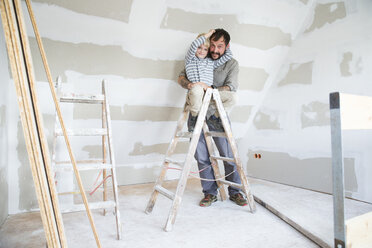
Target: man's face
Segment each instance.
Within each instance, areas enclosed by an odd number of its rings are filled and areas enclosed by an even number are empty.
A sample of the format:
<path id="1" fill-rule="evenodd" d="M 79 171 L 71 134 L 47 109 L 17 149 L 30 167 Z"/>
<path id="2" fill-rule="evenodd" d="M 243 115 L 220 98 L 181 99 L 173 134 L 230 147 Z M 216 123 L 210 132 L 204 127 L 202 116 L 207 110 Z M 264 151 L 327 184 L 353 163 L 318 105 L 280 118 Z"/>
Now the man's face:
<path id="1" fill-rule="evenodd" d="M 224 39 L 223 35 L 221 38 L 216 41 L 212 40 L 210 40 L 210 54 L 212 58 L 212 59 L 216 60 L 217 59 L 225 53 L 226 47 L 224 40 Z"/>

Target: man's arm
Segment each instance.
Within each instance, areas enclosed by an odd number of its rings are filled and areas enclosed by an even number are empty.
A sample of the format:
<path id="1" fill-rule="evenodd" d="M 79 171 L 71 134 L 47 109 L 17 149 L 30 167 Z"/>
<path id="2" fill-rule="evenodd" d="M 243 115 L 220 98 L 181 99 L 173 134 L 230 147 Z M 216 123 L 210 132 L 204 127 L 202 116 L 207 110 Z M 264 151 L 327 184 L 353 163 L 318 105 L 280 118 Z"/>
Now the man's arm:
<path id="1" fill-rule="evenodd" d="M 223 91 L 232 91 L 236 92 L 238 88 L 239 84 L 238 83 L 239 65 L 237 61 L 236 60 L 232 60 L 228 66 L 231 66 L 226 76 L 226 77 L 222 86 L 218 87 L 218 90 Z"/>
<path id="2" fill-rule="evenodd" d="M 178 84 L 182 87 L 189 90 L 190 89 L 191 89 L 192 84 L 184 75 L 180 75 L 178 79 Z"/>

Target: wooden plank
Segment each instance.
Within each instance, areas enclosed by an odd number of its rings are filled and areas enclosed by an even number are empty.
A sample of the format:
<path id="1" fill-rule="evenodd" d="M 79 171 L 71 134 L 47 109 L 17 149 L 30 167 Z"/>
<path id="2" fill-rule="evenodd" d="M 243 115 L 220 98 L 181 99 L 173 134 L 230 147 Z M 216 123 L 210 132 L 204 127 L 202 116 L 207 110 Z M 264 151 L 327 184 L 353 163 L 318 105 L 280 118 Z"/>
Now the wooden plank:
<path id="1" fill-rule="evenodd" d="M 223 132 L 222 132 L 209 131 L 205 133 L 205 135 L 215 137 L 226 137 L 226 134 Z"/>
<path id="2" fill-rule="evenodd" d="M 178 166 L 182 168 L 183 167 L 185 162 L 183 161 L 175 161 L 169 158 L 165 158 L 165 162 L 169 164 L 173 164 Z"/>
<path id="3" fill-rule="evenodd" d="M 101 128 L 77 128 L 75 129 L 65 129 L 65 133 L 66 132 L 68 136 L 98 136 L 107 135 L 107 129 Z M 64 130 L 62 129 L 58 129 L 55 131 L 55 135 L 59 136 L 63 136 L 64 134 Z"/>
<path id="4" fill-rule="evenodd" d="M 368 129 L 372 129 L 372 97 L 366 96 L 355 95 L 340 93 L 340 100 L 341 122 L 341 126 L 342 130 Z"/>
<path id="5" fill-rule="evenodd" d="M 103 201 L 107 201 L 108 195 L 107 189 L 108 191 L 106 179 L 107 175 L 107 170 L 105 169 L 104 168 L 102 174 L 103 186 L 104 190 L 103 191 Z M 107 163 L 107 157 L 106 140 L 106 136 L 102 136 L 102 151 L 103 163 Z M 102 128 L 106 129 L 107 127 L 106 104 L 102 104 Z M 104 87 L 105 87 L 103 80 L 102 83 L 101 88 L 102 92 L 102 96 L 105 96 L 105 91 Z M 106 209 L 103 209 L 103 215 L 106 215 Z"/>
<path id="6" fill-rule="evenodd" d="M 79 171 L 93 170 L 110 169 L 112 168 L 112 164 L 104 163 L 100 163 L 94 164 L 90 163 L 86 164 L 77 163 L 77 167 Z M 64 164 L 59 164 L 54 166 L 53 169 L 55 172 L 68 171 L 72 171 L 73 169 L 72 163 L 66 163 Z"/>
<path id="7" fill-rule="evenodd" d="M 215 156 L 211 155 L 213 156 L 209 156 L 214 159 L 219 160 L 230 162 L 235 163 L 235 159 L 233 158 L 223 157 L 219 156 Z"/>
<path id="8" fill-rule="evenodd" d="M 96 95 L 82 94 L 78 94 L 65 92 L 60 95 L 60 102 L 77 103 L 87 103 L 91 104 L 93 103 L 98 104 L 102 104 L 104 100 L 104 96 L 102 94 Z"/>
<path id="9" fill-rule="evenodd" d="M 210 133 L 207 125 L 204 122 L 203 127 L 204 137 L 206 141 L 208 151 L 210 155 L 210 159 L 212 167 L 214 172 L 215 178 L 222 178 L 218 165 L 218 162 L 214 157 L 216 153 L 216 149 L 213 147 L 215 147 L 214 142 L 212 138 L 212 136 L 206 134 L 209 133 Z M 221 181 L 218 181 L 216 182 L 219 189 L 219 191 L 222 201 L 226 200 L 227 198 L 227 196 L 225 188 L 220 182 Z"/>
<path id="10" fill-rule="evenodd" d="M 115 208 L 116 203 L 113 201 L 104 201 L 100 202 L 91 202 L 89 203 L 89 207 L 91 210 L 98 209 L 106 209 Z M 62 212 L 62 213 L 66 213 L 84 211 L 85 209 L 85 205 L 83 204 L 75 204 L 77 205 L 67 206 L 61 206 Z"/>
<path id="11" fill-rule="evenodd" d="M 35 37 L 37 41 L 44 66 L 52 95 L 55 105 L 61 127 L 63 131 L 64 135 L 65 141 L 74 170 L 75 174 L 79 187 L 81 194 L 87 213 L 92 229 L 97 246 L 97 247 L 101 247 L 101 245 L 96 229 L 91 212 L 88 205 L 88 201 L 86 197 L 80 175 L 78 170 L 76 166 L 75 158 L 72 152 L 71 146 L 68 138 L 63 118 L 60 109 L 58 100 L 55 91 L 50 71 L 45 52 L 41 39 L 35 19 L 30 1 L 31 0 L 25 0 L 29 14 L 30 18 L 34 31 Z"/>
<path id="12" fill-rule="evenodd" d="M 353 218 L 346 221 L 346 247 L 349 248 L 368 248 L 366 247 L 372 248 L 372 212 L 370 212 Z"/>
<path id="13" fill-rule="evenodd" d="M 175 194 L 167 189 L 159 185 L 156 185 L 155 188 L 156 192 L 157 191 L 168 198 L 172 200 L 175 198 Z"/>
<path id="14" fill-rule="evenodd" d="M 171 231 L 175 222 L 176 217 L 178 209 L 182 200 L 182 196 L 186 186 L 188 175 L 189 175 L 192 163 L 197 146 L 204 122 L 207 110 L 211 99 L 212 91 L 211 89 L 208 89 L 205 94 L 203 99 L 203 103 L 199 112 L 198 118 L 194 129 L 192 138 L 189 147 L 186 157 L 185 162 L 178 185 L 176 190 L 175 197 L 172 203 L 171 209 L 165 226 L 165 231 Z"/>
<path id="15" fill-rule="evenodd" d="M 181 132 L 186 121 L 189 113 L 184 106 L 184 109 L 177 123 L 176 129 L 171 141 L 168 147 L 165 157 L 170 157 L 173 153 L 176 147 L 178 141 L 177 134 L 177 133 Z M 159 192 L 154 189 L 157 185 L 161 186 L 164 181 L 169 164 L 168 162 L 164 161 L 163 164 L 161 172 L 155 183 L 155 185 L 145 211 L 148 214 L 152 212 L 154 206 Z"/>
<path id="16" fill-rule="evenodd" d="M 236 143 L 232 133 L 231 127 L 228 120 L 226 112 L 223 107 L 218 90 L 214 88 L 213 93 L 213 98 L 214 100 L 219 114 L 229 143 L 234 157 L 237 170 L 241 179 L 241 180 L 243 187 L 242 189 L 246 196 L 248 201 L 248 204 L 252 213 L 256 211 L 256 206 L 253 198 L 253 194 L 251 192 L 250 186 L 241 162 L 238 151 Z"/>
<path id="17" fill-rule="evenodd" d="M 27 84 L 28 78 L 25 77 L 24 73 L 27 69 L 28 64 L 24 57 L 22 57 L 20 45 L 21 37 L 18 36 L 19 34 L 24 36 L 24 31 L 20 25 L 22 25 L 23 15 L 16 13 L 18 23 L 16 23 L 13 12 L 16 4 L 20 5 L 18 1 L 14 6 L 8 1 L 1 1 L 0 6 L 1 16 L 12 74 L 15 85 L 24 135 L 33 178 L 37 197 L 40 209 L 43 224 L 46 236 L 47 244 L 52 247 L 62 247 L 60 238 L 64 238 L 59 236 L 63 231 L 58 231 L 52 204 L 51 193 L 46 186 L 47 182 L 46 178 L 45 171 L 41 169 L 44 166 L 41 151 L 40 137 L 36 131 L 35 120 L 35 111 L 34 106 L 30 104 L 30 93 Z M 23 52 L 29 52 L 26 48 Z"/>
<path id="18" fill-rule="evenodd" d="M 107 135 L 109 156 L 112 164 L 111 170 L 113 186 L 113 191 L 115 203 L 115 214 L 117 230 L 117 239 L 121 239 L 122 232 L 122 228 L 120 216 L 119 206 L 119 202 L 117 186 L 116 167 L 116 161 L 114 153 L 114 147 L 112 137 L 111 118 L 108 100 L 107 97 L 107 85 L 105 80 L 104 79 L 102 83 L 103 85 L 103 94 L 105 95 L 104 106 L 105 104 L 106 121 L 106 125 L 108 133 Z"/>
<path id="19" fill-rule="evenodd" d="M 220 182 L 227 185 L 238 188 L 243 189 L 243 186 L 240 184 L 235 183 L 225 180 L 217 180 Z"/>
<path id="20" fill-rule="evenodd" d="M 188 139 L 192 137 L 192 132 L 178 132 L 176 135 L 177 138 L 186 138 Z"/>

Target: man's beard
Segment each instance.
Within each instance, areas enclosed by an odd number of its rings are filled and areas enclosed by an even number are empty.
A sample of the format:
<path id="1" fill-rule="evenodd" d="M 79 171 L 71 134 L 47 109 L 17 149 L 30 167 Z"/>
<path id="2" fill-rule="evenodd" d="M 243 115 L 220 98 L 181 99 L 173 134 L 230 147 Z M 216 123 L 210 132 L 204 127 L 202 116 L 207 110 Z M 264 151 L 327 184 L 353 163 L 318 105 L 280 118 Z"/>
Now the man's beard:
<path id="1" fill-rule="evenodd" d="M 221 54 L 219 53 L 210 53 L 211 57 L 211 58 L 215 60 L 220 58 L 221 56 Z M 217 58 L 213 58 L 213 55 L 218 55 L 218 57 Z"/>

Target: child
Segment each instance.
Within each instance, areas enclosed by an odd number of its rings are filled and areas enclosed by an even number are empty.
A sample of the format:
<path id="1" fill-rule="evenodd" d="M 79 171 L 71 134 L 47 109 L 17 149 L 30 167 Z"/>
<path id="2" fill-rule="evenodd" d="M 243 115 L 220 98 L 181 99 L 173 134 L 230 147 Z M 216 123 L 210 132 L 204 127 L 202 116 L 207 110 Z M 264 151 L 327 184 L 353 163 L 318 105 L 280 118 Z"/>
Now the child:
<path id="1" fill-rule="evenodd" d="M 193 41 L 190 47 L 186 56 L 185 61 L 186 75 L 188 80 L 194 83 L 202 82 L 209 86 L 209 87 L 213 85 L 213 70 L 218 67 L 222 65 L 228 61 L 232 58 L 232 53 L 229 47 L 225 52 L 219 59 L 215 60 L 207 57 L 210 44 L 209 40 L 210 36 L 216 31 L 213 29 L 206 34 L 202 34 L 198 35 L 197 39 Z M 194 85 L 189 91 L 186 99 L 191 115 L 189 122 L 189 131 L 192 132 L 194 128 L 198 115 L 199 111 L 201 107 L 204 94 L 204 90 L 202 86 L 198 85 Z"/>

